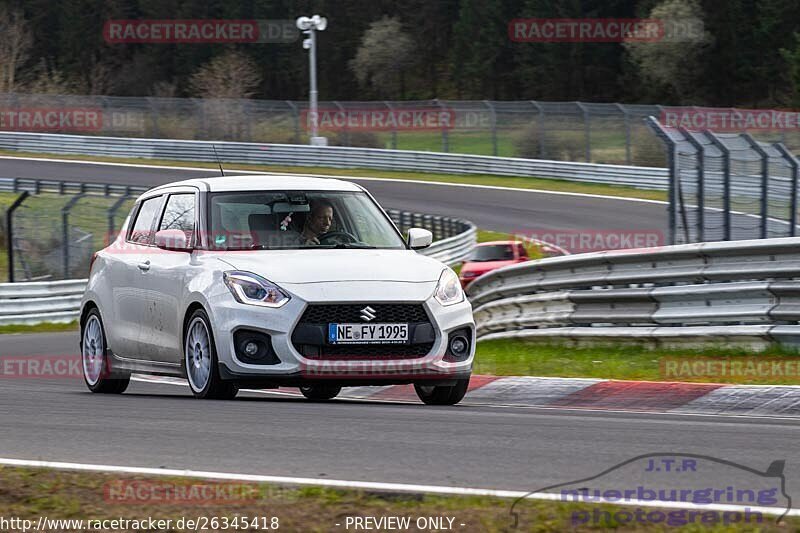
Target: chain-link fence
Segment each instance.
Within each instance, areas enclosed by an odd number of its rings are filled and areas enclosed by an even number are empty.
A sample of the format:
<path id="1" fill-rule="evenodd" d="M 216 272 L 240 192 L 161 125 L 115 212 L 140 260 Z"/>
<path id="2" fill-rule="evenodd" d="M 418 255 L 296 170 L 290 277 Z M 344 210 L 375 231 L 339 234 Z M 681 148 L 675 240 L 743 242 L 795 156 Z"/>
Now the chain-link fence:
<path id="1" fill-rule="evenodd" d="M 321 134 L 327 138 L 330 145 L 446 152 L 570 161 L 662 167 L 665 163 L 663 146 L 647 128 L 645 118 L 651 115 L 679 120 L 693 117 L 704 109 L 646 105 L 570 102 L 429 100 L 419 101 L 320 102 L 317 120 Z M 0 126 L 1 130 L 200 140 L 222 140 L 263 143 L 308 144 L 311 117 L 306 101 L 284 101 L 139 97 L 70 96 L 0 94 Z M 780 141 L 793 149 L 800 149 L 800 134 L 789 128 L 761 131 L 761 140 Z M 716 110 L 729 113 L 736 110 Z"/>
<path id="2" fill-rule="evenodd" d="M 710 131 L 689 131 L 683 128 L 666 127 L 653 117 L 647 122 L 665 144 L 668 152 L 670 179 L 669 195 L 670 199 L 669 222 L 672 243 L 754 239 L 793 236 L 797 235 L 798 195 L 798 161 L 783 143 L 759 141 L 747 133 L 717 133 Z"/>
<path id="3" fill-rule="evenodd" d="M 110 185 L 73 183 L 26 179 L 0 179 L 0 203 L 4 213 L 1 239 L 2 243 L 1 263 L 9 281 L 33 281 L 83 278 L 87 274 L 92 253 L 108 244 L 115 236 L 132 206 L 135 199 L 145 188 Z"/>

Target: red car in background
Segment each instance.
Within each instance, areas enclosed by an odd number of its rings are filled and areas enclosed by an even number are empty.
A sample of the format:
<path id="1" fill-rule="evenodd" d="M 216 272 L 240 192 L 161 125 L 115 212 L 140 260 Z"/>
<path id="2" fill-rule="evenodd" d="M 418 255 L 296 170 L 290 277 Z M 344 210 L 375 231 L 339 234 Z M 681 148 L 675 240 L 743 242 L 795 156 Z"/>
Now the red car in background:
<path id="1" fill-rule="evenodd" d="M 462 266 L 459 276 L 462 287 L 466 287 L 474 279 L 494 269 L 530 260 L 523 242 L 519 241 L 492 241 L 478 244 L 469 258 Z"/>

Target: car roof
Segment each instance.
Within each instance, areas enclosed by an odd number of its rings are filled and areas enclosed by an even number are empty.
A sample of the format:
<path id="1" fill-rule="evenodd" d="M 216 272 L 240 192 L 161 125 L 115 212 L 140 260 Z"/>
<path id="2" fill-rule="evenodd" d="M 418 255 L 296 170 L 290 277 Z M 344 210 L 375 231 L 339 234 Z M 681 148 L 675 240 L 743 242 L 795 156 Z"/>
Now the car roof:
<path id="1" fill-rule="evenodd" d="M 151 196 L 154 192 L 171 187 L 192 186 L 208 192 L 255 191 L 283 190 L 316 191 L 362 191 L 361 187 L 351 182 L 337 179 L 323 178 L 295 175 L 252 174 L 246 175 L 201 178 L 191 179 L 164 184 L 146 192 L 141 196 Z"/>

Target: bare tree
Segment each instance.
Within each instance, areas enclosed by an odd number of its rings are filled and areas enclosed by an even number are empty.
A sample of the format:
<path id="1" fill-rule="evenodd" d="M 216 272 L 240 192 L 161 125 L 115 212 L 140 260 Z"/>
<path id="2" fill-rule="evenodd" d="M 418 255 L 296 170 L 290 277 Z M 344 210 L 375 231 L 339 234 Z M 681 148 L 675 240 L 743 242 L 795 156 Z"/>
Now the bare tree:
<path id="1" fill-rule="evenodd" d="M 203 98 L 248 98 L 254 95 L 262 78 L 255 63 L 244 54 L 234 51 L 230 51 L 213 59 L 199 68 L 191 77 L 189 81 L 190 88 L 194 95 Z"/>
<path id="2" fill-rule="evenodd" d="M 62 71 L 47 65 L 46 61 L 43 58 L 34 69 L 34 75 L 32 79 L 25 87 L 26 92 L 33 94 L 61 95 L 82 93 L 86 90 L 79 82 L 64 75 Z"/>
<path id="3" fill-rule="evenodd" d="M 362 86 L 371 85 L 385 96 L 404 96 L 405 88 L 405 70 L 413 64 L 415 46 L 412 38 L 404 31 L 398 18 L 384 16 L 383 18 L 370 24 L 363 37 L 354 59 L 350 61 L 350 66 Z"/>
<path id="4" fill-rule="evenodd" d="M 703 12 L 697 0 L 665 0 L 652 9 L 648 18 L 661 21 L 665 33 L 659 41 L 628 41 L 623 45 L 645 81 L 668 89 L 675 98 L 688 102 L 693 100 L 698 86 L 698 77 L 702 75 L 703 65 L 700 56 L 711 40 L 710 35 L 703 28 Z"/>
<path id="5" fill-rule="evenodd" d="M 31 32 L 25 19 L 19 10 L 10 11 L 6 6 L 0 6 L 0 92 L 14 92 L 18 84 L 16 75 L 17 69 L 28 59 L 28 53 L 33 41 Z"/>

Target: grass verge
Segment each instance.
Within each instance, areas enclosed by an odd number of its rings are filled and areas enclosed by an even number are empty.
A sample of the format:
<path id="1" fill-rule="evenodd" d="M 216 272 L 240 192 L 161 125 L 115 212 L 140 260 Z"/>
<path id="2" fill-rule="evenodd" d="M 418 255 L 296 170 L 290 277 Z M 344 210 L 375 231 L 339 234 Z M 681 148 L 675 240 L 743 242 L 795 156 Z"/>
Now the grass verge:
<path id="1" fill-rule="evenodd" d="M 327 174 L 336 176 L 367 177 L 431 181 L 445 183 L 459 183 L 563 192 L 569 192 L 666 201 L 667 197 L 666 192 L 638 189 L 633 187 L 602 185 L 532 177 L 513 177 L 490 175 L 462 175 L 416 172 L 410 172 L 363 169 L 348 169 L 324 167 L 277 166 L 226 163 L 231 168 L 246 170 L 274 172 Z M 68 155 L 19 152 L 0 149 L 0 155 L 41 158 L 49 157 L 61 159 L 170 166 L 187 166 L 216 169 L 216 163 L 155 159 L 133 158 L 94 157 Z"/>
<path id="2" fill-rule="evenodd" d="M 588 531 L 611 528 L 621 531 L 674 531 L 674 526 L 648 523 L 624 524 L 614 520 L 618 512 L 636 510 L 630 507 L 525 500 L 515 507 L 519 520 L 519 529 L 514 529 L 511 511 L 513 500 L 481 497 L 453 497 L 330 489 L 313 487 L 296 488 L 236 482 L 217 483 L 195 479 L 132 476 L 11 467 L 0 468 L 0 516 L 31 520 L 36 527 L 39 518 L 85 520 L 123 520 L 172 519 L 172 527 L 161 531 L 194 531 L 194 527 L 176 527 L 179 519 L 216 518 L 221 525 L 226 518 L 230 526 L 236 517 L 259 518 L 259 528 L 235 528 L 248 531 L 264 530 L 262 519 L 274 529 L 286 531 L 353 531 L 353 525 L 346 527 L 348 517 L 409 517 L 413 525 L 420 516 L 453 518 L 452 530 L 470 532 L 535 531 L 539 532 Z M 792 518 L 782 527 L 776 525 L 773 518 L 765 516 L 757 531 L 766 532 L 794 530 L 800 522 Z M 682 531 L 737 531 L 754 530 L 750 527 L 701 524 L 686 526 Z M 594 511 L 610 513 L 608 522 L 582 524 L 574 520 Z M 157 531 L 144 525 L 136 531 Z M 119 527 L 105 530 L 125 531 L 135 529 Z M 49 529 L 55 531 L 78 530 L 63 527 Z M 412 525 L 407 531 L 421 531 Z"/>
<path id="3" fill-rule="evenodd" d="M 769 347 L 766 351 L 756 353 L 745 348 L 657 349 L 633 345 L 603 345 L 574 347 L 563 344 L 514 339 L 481 341 L 477 346 L 474 373 L 507 376 L 529 376 L 659 381 L 677 381 L 745 384 L 800 384 L 800 355 L 797 350 L 776 346 Z M 720 367 L 699 366 L 695 368 L 686 366 L 683 361 L 691 362 L 704 358 L 722 358 L 729 361 L 729 368 L 740 368 L 734 375 L 721 375 Z M 791 375 L 779 375 L 772 365 L 771 361 L 779 361 L 784 369 L 796 369 Z M 769 360 L 771 365 L 759 367 L 755 364 L 759 361 Z M 678 361 L 677 366 L 666 366 L 673 361 Z"/>
<path id="4" fill-rule="evenodd" d="M 17 324 L 0 326 L 0 335 L 5 334 L 32 333 L 44 333 L 53 332 L 76 331 L 78 328 L 78 321 L 73 321 L 68 323 L 43 323 L 31 325 Z"/>

